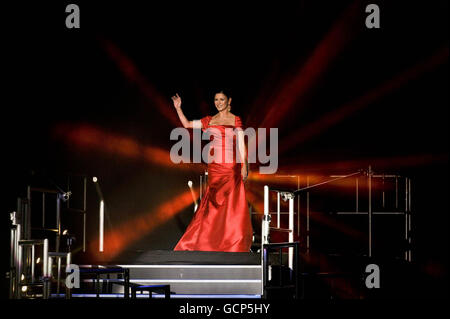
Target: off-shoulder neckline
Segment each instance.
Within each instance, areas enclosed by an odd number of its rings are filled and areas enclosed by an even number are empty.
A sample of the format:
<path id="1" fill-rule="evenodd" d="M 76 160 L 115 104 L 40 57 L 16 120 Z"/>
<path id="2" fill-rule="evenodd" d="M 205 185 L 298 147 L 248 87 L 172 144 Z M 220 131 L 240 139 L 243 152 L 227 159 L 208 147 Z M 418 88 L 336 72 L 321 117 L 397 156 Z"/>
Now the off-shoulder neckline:
<path id="1" fill-rule="evenodd" d="M 209 116 L 209 118 L 207 126 L 224 126 L 235 127 L 237 126 L 238 116 L 236 115 L 234 115 L 235 118 L 234 125 L 228 124 L 210 124 L 211 120 L 212 120 L 212 116 Z"/>

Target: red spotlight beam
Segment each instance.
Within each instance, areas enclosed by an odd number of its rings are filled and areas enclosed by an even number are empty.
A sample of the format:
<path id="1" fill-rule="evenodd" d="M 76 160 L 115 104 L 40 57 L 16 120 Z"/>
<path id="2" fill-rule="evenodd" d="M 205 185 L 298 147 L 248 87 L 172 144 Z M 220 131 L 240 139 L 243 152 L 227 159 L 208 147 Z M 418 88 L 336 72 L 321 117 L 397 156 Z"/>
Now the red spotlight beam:
<path id="1" fill-rule="evenodd" d="M 356 1 L 350 5 L 332 26 L 330 30 L 315 49 L 306 62 L 299 68 L 297 72 L 279 92 L 269 105 L 268 110 L 260 126 L 265 128 L 276 127 L 284 116 L 289 113 L 289 110 L 296 105 L 299 98 L 303 96 L 314 86 L 330 64 L 339 54 L 345 46 L 360 29 L 354 26 L 360 21 L 356 18 L 359 12 L 360 3 Z"/>
<path id="2" fill-rule="evenodd" d="M 193 165 L 182 163 L 176 164 L 171 161 L 169 152 L 158 147 L 141 145 L 131 138 L 115 134 L 108 133 L 91 125 L 77 125 L 59 124 L 54 128 L 54 132 L 57 137 L 73 144 L 79 147 L 101 151 L 106 151 L 110 153 L 119 155 L 123 157 L 143 160 L 150 164 L 177 169 L 196 171 L 200 172 L 201 168 L 198 164 Z"/>
<path id="3" fill-rule="evenodd" d="M 333 162 L 326 162 L 310 164 L 288 164 L 281 166 L 278 173 L 288 172 L 291 174 L 304 174 L 308 171 L 320 172 L 323 174 L 338 174 L 338 173 L 356 169 L 365 168 L 371 165 L 375 171 L 386 170 L 392 171 L 411 167 L 424 166 L 432 164 L 448 162 L 448 154 L 416 154 L 416 155 L 392 157 L 386 157 L 370 158 Z M 296 163 L 295 159 L 289 162 Z"/>
<path id="4" fill-rule="evenodd" d="M 170 104 L 170 100 L 159 93 L 145 78 L 139 71 L 134 62 L 128 57 L 115 45 L 111 42 L 101 37 L 99 40 L 105 50 L 115 63 L 123 74 L 130 82 L 135 83 L 142 93 L 151 101 L 152 105 L 156 107 L 159 112 L 175 126 L 179 126 L 180 122 L 174 111 L 173 107 Z"/>
<path id="5" fill-rule="evenodd" d="M 333 111 L 326 114 L 314 122 L 305 127 L 301 128 L 286 138 L 279 146 L 279 154 L 284 152 L 311 138 L 316 135 L 320 134 L 330 127 L 340 122 L 350 115 L 363 108 L 368 106 L 376 100 L 384 96 L 390 92 L 398 88 L 422 74 L 434 68 L 439 65 L 448 61 L 448 47 L 437 52 L 430 58 L 426 61 L 418 64 L 412 67 L 371 91 L 355 100 Z"/>
<path id="6" fill-rule="evenodd" d="M 143 214 L 117 227 L 109 232 L 105 236 L 105 249 L 104 254 L 107 259 L 113 258 L 120 254 L 129 245 L 152 232 L 155 228 L 166 222 L 180 212 L 191 205 L 192 205 L 192 195 L 190 190 L 175 196 L 172 198 L 161 204 L 154 210 Z M 97 241 L 92 244 L 92 249 L 94 250 L 99 246 Z"/>

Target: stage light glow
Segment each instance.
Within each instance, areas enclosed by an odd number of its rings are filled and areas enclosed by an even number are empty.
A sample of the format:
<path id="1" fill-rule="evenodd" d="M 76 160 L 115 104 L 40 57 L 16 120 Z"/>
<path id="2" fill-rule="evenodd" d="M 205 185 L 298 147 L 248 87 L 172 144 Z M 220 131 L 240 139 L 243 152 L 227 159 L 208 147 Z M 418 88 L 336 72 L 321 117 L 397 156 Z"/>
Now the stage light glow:
<path id="1" fill-rule="evenodd" d="M 134 242 L 142 237 L 151 233 L 153 229 L 164 223 L 190 205 L 192 205 L 192 198 L 191 191 L 188 190 L 164 202 L 150 212 L 144 213 L 137 217 L 128 221 L 106 233 L 104 237 L 104 253 L 105 258 L 109 259 L 113 258 L 122 252 L 127 247 Z M 93 243 L 94 250 L 98 248 L 99 243 L 98 241 Z"/>
<path id="2" fill-rule="evenodd" d="M 95 184 L 98 180 L 97 177 L 94 176 L 92 179 L 92 180 Z"/>
<path id="3" fill-rule="evenodd" d="M 28 286 L 22 286 L 21 290 L 22 292 L 26 292 L 28 290 Z"/>
<path id="4" fill-rule="evenodd" d="M 40 262 L 40 258 L 39 256 L 36 260 L 36 264 L 39 264 Z"/>
<path id="5" fill-rule="evenodd" d="M 421 74 L 430 70 L 448 61 L 448 47 L 435 52 L 427 61 L 419 63 L 394 77 L 388 81 L 347 104 L 337 108 L 321 117 L 317 120 L 304 127 L 302 127 L 285 138 L 279 145 L 279 154 L 295 147 L 313 137 L 320 134 L 348 117 L 350 115 L 369 105 L 378 99 L 416 78 Z"/>
<path id="6" fill-rule="evenodd" d="M 170 152 L 157 147 L 142 145 L 135 141 L 131 138 L 115 134 L 108 133 L 92 125 L 71 125 L 62 123 L 54 127 L 54 133 L 57 138 L 66 142 L 84 149 L 90 149 L 96 151 L 103 151 L 125 157 L 145 161 L 150 164 L 171 168 L 196 172 L 200 173 L 202 169 L 199 165 L 191 164 L 174 164 L 170 158 Z M 93 182 L 98 182 L 97 178 L 93 176 Z M 184 161 L 188 162 L 188 158 Z"/>
<path id="7" fill-rule="evenodd" d="M 164 117 L 175 126 L 181 125 L 173 107 L 170 104 L 170 100 L 159 93 L 154 86 L 150 84 L 140 72 L 134 62 L 127 56 L 114 44 L 110 41 L 100 37 L 99 40 L 105 50 L 117 65 L 119 69 L 128 80 L 136 85 L 144 95 L 159 112 Z"/>
<path id="8" fill-rule="evenodd" d="M 258 113 L 246 124 L 249 126 L 261 127 L 265 128 L 278 127 L 279 123 L 289 114 L 291 109 L 295 107 L 298 115 L 299 109 L 298 105 L 302 105 L 301 98 L 305 96 L 316 84 L 332 61 L 336 59 L 344 48 L 346 43 L 348 43 L 360 29 L 354 25 L 360 22 L 354 17 L 358 15 L 359 4 L 354 1 L 344 12 L 332 26 L 326 35 L 317 46 L 305 62 L 301 64 L 293 75 L 284 79 L 277 92 L 262 107 L 258 105 Z M 258 140 L 258 149 L 265 141 L 265 137 Z M 254 150 L 250 150 L 249 156 L 253 156 Z M 263 120 L 260 116 L 264 116 Z"/>
<path id="9" fill-rule="evenodd" d="M 296 163 L 300 160 L 295 158 L 286 159 L 286 164 L 279 169 L 279 173 L 288 172 L 292 174 L 300 173 L 313 170 L 321 172 L 323 175 L 328 174 L 332 175 L 343 172 L 350 173 L 364 168 L 368 168 L 369 164 L 375 171 L 382 171 L 386 169 L 392 170 L 393 166 L 397 169 L 431 164 L 436 163 L 444 163 L 448 161 L 448 154 L 412 154 L 414 155 L 389 157 L 382 157 L 362 158 L 354 160 L 348 160 L 328 162 L 327 161 L 301 164 L 289 164 L 292 163 Z"/>

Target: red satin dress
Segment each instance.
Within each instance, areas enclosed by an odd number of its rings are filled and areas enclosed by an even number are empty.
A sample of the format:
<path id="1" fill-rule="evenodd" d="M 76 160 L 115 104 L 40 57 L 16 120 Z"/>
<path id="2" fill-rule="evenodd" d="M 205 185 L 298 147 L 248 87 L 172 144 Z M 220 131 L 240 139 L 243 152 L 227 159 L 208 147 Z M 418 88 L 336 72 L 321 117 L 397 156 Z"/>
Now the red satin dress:
<path id="1" fill-rule="evenodd" d="M 247 204 L 244 185 L 241 174 L 241 163 L 236 163 L 235 156 L 236 135 L 226 133 L 236 128 L 243 128 L 240 118 L 236 116 L 235 125 L 209 125 L 211 115 L 201 119 L 203 130 L 209 130 L 212 134 L 213 138 L 209 145 L 213 148 L 214 152 L 222 150 L 221 154 L 222 159 L 208 164 L 208 185 L 199 207 L 184 234 L 173 250 L 210 251 L 237 252 L 249 252 L 252 242 L 252 231 L 251 220 Z"/>

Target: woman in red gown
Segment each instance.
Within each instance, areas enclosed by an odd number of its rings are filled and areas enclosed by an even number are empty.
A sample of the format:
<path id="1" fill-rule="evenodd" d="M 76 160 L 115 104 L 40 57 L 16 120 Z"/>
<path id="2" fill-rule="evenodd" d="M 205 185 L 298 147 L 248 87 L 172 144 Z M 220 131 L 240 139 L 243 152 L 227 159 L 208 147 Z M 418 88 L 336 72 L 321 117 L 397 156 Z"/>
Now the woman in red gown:
<path id="1" fill-rule="evenodd" d="M 218 111 L 217 115 L 204 117 L 200 120 L 188 121 L 181 110 L 181 99 L 177 93 L 172 99 L 180 120 L 185 128 L 200 128 L 205 131 L 209 129 L 213 137 L 210 145 L 218 155 L 213 162 L 208 161 L 208 186 L 199 207 L 184 234 L 174 249 L 175 250 L 212 251 L 237 252 L 249 252 L 252 242 L 252 226 L 246 199 L 244 185 L 248 172 L 244 139 L 241 119 L 230 112 L 231 102 L 231 97 L 222 91 L 215 94 L 214 102 Z M 240 163 L 236 162 L 234 152 L 236 143 L 239 143 L 239 151 Z M 227 134 L 235 129 L 236 134 Z"/>

